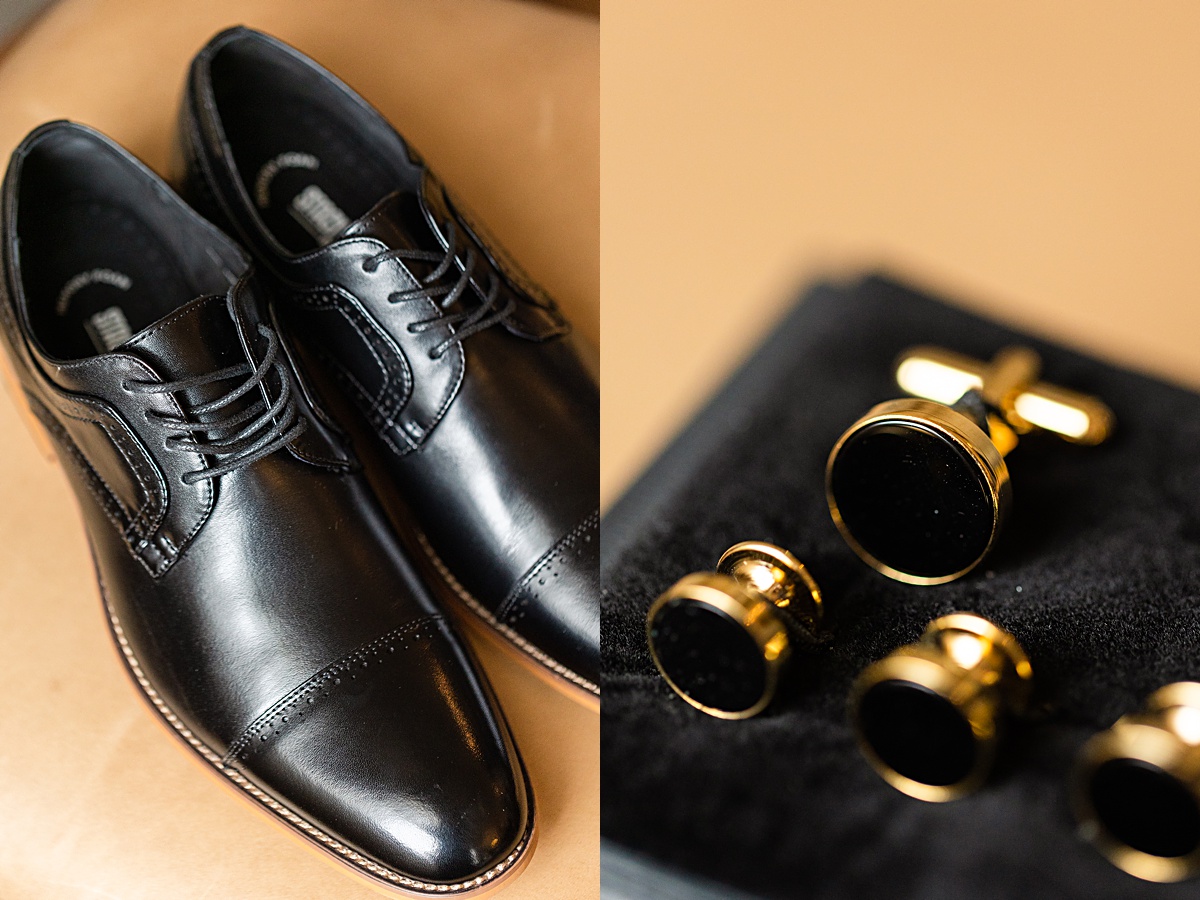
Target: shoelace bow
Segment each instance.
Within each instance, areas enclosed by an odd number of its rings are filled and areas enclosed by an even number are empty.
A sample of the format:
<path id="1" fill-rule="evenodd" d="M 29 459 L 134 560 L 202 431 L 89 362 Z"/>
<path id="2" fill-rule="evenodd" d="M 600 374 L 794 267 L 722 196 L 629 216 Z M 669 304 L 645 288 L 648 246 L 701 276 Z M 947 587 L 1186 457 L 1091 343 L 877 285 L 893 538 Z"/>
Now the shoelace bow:
<path id="1" fill-rule="evenodd" d="M 130 393 L 151 394 L 170 394 L 236 378 L 246 378 L 240 385 L 217 399 L 191 407 L 196 422 L 150 410 L 145 414 L 173 434 L 164 441 L 168 449 L 214 456 L 222 459 L 214 467 L 183 473 L 183 481 L 188 484 L 213 479 L 250 464 L 287 445 L 303 432 L 308 423 L 300 416 L 293 397 L 290 378 L 278 358 L 279 340 L 273 329 L 260 324 L 257 331 L 269 342 L 266 352 L 257 367 L 245 362 L 212 372 L 163 383 L 128 381 L 121 386 Z M 278 397 L 271 404 L 261 398 L 241 411 L 221 418 L 203 421 L 198 418 L 221 410 L 257 388 L 272 370 L 277 372 L 281 386 Z"/>
<path id="2" fill-rule="evenodd" d="M 469 288 L 477 257 L 474 249 L 469 243 L 460 276 L 454 281 L 441 282 L 456 261 L 456 229 L 453 221 L 447 220 L 445 224 L 447 247 L 445 253 L 411 249 L 388 249 L 363 260 L 364 271 L 373 272 L 386 260 L 422 261 L 437 264 L 433 271 L 421 279 L 425 286 L 394 292 L 388 296 L 389 302 L 400 303 L 421 300 L 440 300 L 439 307 L 446 312 Z M 481 302 L 470 312 L 459 312 L 411 323 L 408 327 L 409 333 L 422 333 L 440 325 L 449 325 L 453 330 L 452 334 L 429 351 L 429 357 L 439 359 L 452 344 L 461 342 L 472 335 L 503 321 L 513 311 L 515 299 L 510 295 L 501 309 L 497 307 L 502 280 L 493 272 L 488 271 L 489 281 L 487 291 L 475 288 Z"/>

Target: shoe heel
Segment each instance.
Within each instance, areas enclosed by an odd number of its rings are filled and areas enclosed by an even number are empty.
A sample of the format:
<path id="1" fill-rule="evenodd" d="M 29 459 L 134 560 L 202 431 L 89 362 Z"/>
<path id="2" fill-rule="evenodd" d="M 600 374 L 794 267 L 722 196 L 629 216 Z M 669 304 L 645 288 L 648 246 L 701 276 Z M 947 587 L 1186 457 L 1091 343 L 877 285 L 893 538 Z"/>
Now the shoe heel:
<path id="1" fill-rule="evenodd" d="M 6 353 L 0 353 L 0 380 L 5 383 L 8 393 L 34 442 L 40 454 L 50 463 L 57 463 L 57 455 L 49 435 L 45 428 L 34 414 Z"/>

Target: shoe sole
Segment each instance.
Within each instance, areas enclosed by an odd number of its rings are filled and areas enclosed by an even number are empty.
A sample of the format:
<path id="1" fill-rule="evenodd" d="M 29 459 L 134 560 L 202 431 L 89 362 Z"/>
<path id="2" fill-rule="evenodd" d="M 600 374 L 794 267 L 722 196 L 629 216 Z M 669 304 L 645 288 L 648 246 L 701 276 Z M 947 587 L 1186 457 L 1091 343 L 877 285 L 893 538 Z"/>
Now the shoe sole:
<path id="1" fill-rule="evenodd" d="M 89 548 L 113 649 L 134 690 L 151 714 L 151 719 L 175 739 L 171 743 L 185 752 L 185 756 L 257 810 L 268 814 L 268 821 L 321 860 L 355 876 L 360 882 L 380 893 L 392 897 L 427 898 L 434 896 L 483 897 L 504 886 L 528 865 L 538 838 L 532 793 L 530 797 L 529 825 L 521 842 L 504 861 L 476 878 L 452 884 L 422 882 L 378 864 L 329 835 L 276 800 L 270 793 L 236 770 L 223 764 L 221 756 L 196 737 L 162 699 L 146 677 L 124 634 L 120 621 L 111 606 L 89 540 Z M 0 370 L 19 413 L 39 450 L 49 463 L 58 464 L 59 460 L 52 439 L 34 415 L 5 353 L 0 355 Z M 528 786 L 528 777 L 522 761 L 521 770 Z"/>

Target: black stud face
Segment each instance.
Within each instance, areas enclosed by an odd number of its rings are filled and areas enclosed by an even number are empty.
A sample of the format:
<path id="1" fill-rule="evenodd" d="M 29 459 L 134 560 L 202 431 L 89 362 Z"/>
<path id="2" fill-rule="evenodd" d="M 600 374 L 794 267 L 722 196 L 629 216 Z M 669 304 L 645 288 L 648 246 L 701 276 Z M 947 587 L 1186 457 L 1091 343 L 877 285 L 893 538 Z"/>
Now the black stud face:
<path id="1" fill-rule="evenodd" d="M 958 574 L 977 563 L 991 543 L 996 521 L 994 496 L 981 466 L 965 449 L 938 430 L 907 421 L 869 423 L 846 438 L 832 465 L 829 488 L 845 528 L 870 556 L 898 572 L 921 578 L 944 578 Z"/>
<path id="2" fill-rule="evenodd" d="M 1122 758 L 1106 761 L 1095 771 L 1090 784 L 1090 798 L 1098 818 L 1113 837 L 1131 848 L 1153 856 L 1173 858 L 1186 856 L 1200 849 L 1200 809 L 1191 793 L 1176 779 L 1161 769 L 1140 760 Z"/>
<path id="3" fill-rule="evenodd" d="M 970 724 L 949 701 L 927 687 L 910 681 L 891 680 L 881 682 L 868 689 L 861 699 L 858 712 L 861 735 L 881 762 L 900 775 L 918 783 L 940 787 L 958 784 L 968 777 L 976 765 L 976 743 Z"/>
<path id="4" fill-rule="evenodd" d="M 733 714 L 749 710 L 761 700 L 768 687 L 768 673 L 762 649 L 740 623 L 724 612 L 704 603 L 679 597 L 664 604 L 650 624 L 650 640 L 659 664 L 670 681 L 687 696 L 704 707 Z"/>

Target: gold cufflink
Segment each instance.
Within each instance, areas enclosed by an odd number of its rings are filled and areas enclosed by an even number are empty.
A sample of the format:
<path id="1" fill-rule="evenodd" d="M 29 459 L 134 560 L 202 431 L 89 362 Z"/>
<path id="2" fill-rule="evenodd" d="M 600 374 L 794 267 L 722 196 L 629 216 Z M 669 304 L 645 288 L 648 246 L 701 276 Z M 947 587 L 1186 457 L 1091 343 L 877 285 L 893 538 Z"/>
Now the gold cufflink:
<path id="1" fill-rule="evenodd" d="M 689 704 L 712 716 L 728 719 L 746 719 L 762 711 L 771 701 L 791 651 L 792 638 L 798 634 L 812 636 L 821 618 L 821 591 L 802 563 L 786 550 L 766 542 L 741 542 L 729 548 L 719 559 L 715 572 L 690 573 L 653 601 L 646 618 L 647 641 L 656 666 L 670 687 Z"/>
<path id="2" fill-rule="evenodd" d="M 1081 750 L 1073 782 L 1073 799 L 1081 834 L 1121 869 L 1141 879 L 1158 882 L 1175 882 L 1200 872 L 1200 682 L 1181 682 L 1165 686 L 1149 696 L 1142 711 L 1122 717 L 1111 728 L 1093 737 Z"/>
<path id="3" fill-rule="evenodd" d="M 1113 427 L 1113 413 L 1098 399 L 1037 380 L 1041 361 L 1030 348 L 1006 347 L 989 364 L 933 346 L 908 349 L 896 363 L 895 376 L 901 389 L 919 399 L 898 399 L 875 406 L 842 435 L 829 456 L 826 473 L 826 494 L 831 515 L 843 537 L 864 561 L 892 579 L 915 584 L 939 584 L 959 578 L 977 565 L 989 552 L 1011 503 L 1010 477 L 1003 457 L 1017 445 L 1018 436 L 1040 428 L 1075 443 L 1091 445 L 1104 441 Z"/>
<path id="4" fill-rule="evenodd" d="M 1032 684 L 1031 664 L 1015 638 L 986 619 L 972 613 L 955 613 L 931 621 L 918 643 L 905 646 L 867 667 L 855 682 L 849 702 L 862 753 L 879 774 L 895 788 L 917 799 L 940 803 L 967 794 L 982 784 L 990 771 L 1006 720 L 1026 709 Z"/>

